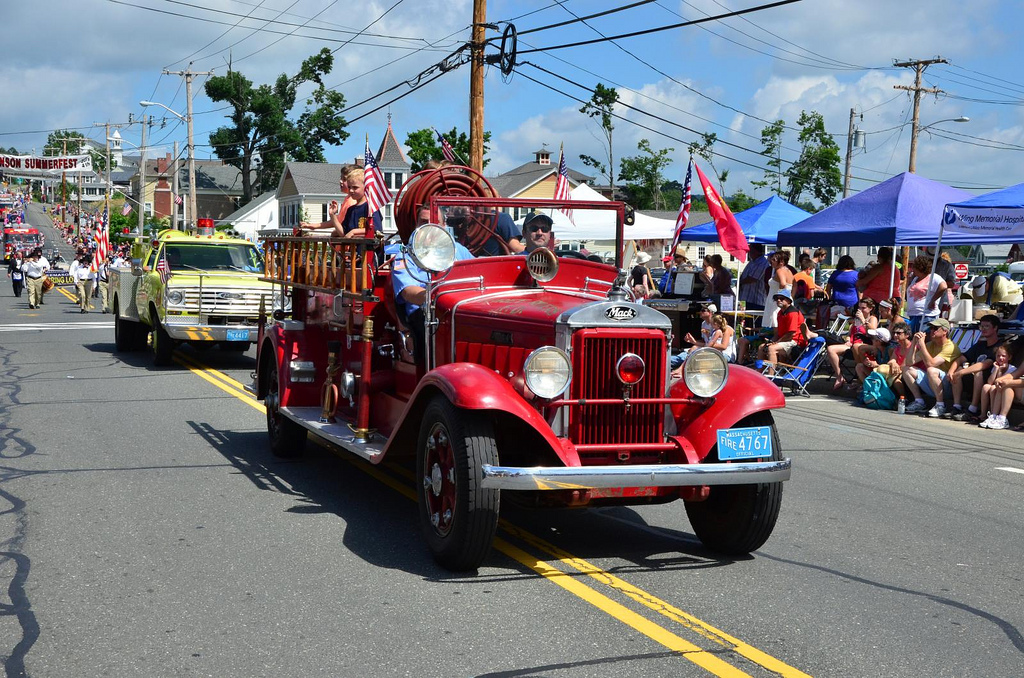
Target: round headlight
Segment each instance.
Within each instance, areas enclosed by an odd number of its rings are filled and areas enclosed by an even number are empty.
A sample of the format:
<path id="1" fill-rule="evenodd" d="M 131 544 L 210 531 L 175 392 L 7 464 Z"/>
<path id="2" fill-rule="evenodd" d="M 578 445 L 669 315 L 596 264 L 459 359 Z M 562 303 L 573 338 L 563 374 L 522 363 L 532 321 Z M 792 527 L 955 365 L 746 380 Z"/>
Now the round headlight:
<path id="1" fill-rule="evenodd" d="M 548 399 L 556 397 L 565 391 L 571 378 L 571 365 L 568 357 L 562 350 L 552 346 L 546 346 L 534 350 L 528 357 L 524 366 L 525 381 L 530 390 L 539 397 Z"/>
<path id="2" fill-rule="evenodd" d="M 725 384 L 728 376 L 728 363 L 724 355 L 718 350 L 708 347 L 703 347 L 690 352 L 684 364 L 683 378 L 688 389 L 695 395 L 699 397 L 712 397 L 721 391 Z"/>
<path id="3" fill-rule="evenodd" d="M 456 254 L 454 241 L 448 231 L 437 226 L 427 224 L 416 229 L 412 235 L 408 250 L 414 262 L 419 268 L 432 273 L 440 273 L 448 270 L 454 264 Z"/>
<path id="4" fill-rule="evenodd" d="M 286 312 L 291 311 L 291 306 L 292 304 L 290 295 L 282 292 L 280 290 L 276 290 L 273 294 L 273 308 L 282 310 Z"/>
<path id="5" fill-rule="evenodd" d="M 185 295 L 183 291 L 179 290 L 170 290 L 166 292 L 166 297 L 168 304 L 179 305 L 183 303 L 185 299 Z"/>
<path id="6" fill-rule="evenodd" d="M 643 377 L 645 373 L 645 364 L 641 357 L 633 353 L 625 353 L 619 360 L 616 367 L 617 376 L 623 384 L 630 386 L 639 382 Z"/>

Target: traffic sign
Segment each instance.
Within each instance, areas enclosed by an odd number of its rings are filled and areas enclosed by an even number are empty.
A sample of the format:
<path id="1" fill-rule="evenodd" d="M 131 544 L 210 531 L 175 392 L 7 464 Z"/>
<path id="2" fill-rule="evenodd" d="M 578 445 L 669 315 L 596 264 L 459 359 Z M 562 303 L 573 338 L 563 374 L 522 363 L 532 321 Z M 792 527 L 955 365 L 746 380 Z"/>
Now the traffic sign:
<path id="1" fill-rule="evenodd" d="M 954 270 L 957 280 L 963 280 L 967 278 L 969 274 L 969 267 L 967 263 L 960 262 L 954 265 Z"/>

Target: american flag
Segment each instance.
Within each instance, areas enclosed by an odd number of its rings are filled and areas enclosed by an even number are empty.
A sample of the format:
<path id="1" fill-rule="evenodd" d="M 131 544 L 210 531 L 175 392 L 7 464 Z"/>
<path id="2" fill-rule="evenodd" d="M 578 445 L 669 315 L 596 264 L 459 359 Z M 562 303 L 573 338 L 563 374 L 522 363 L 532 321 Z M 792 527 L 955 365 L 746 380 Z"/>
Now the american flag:
<path id="1" fill-rule="evenodd" d="M 156 268 L 162 284 L 166 285 L 171 276 L 171 274 L 166 257 L 166 249 L 164 249 L 161 254 L 161 255 L 156 264 Z"/>
<path id="2" fill-rule="evenodd" d="M 446 160 L 453 163 L 457 162 L 457 157 L 451 145 L 443 135 L 435 129 L 435 132 L 441 145 L 442 154 Z"/>
<path id="3" fill-rule="evenodd" d="M 687 224 L 691 205 L 691 189 L 693 164 L 692 157 L 689 163 L 684 183 L 681 206 L 676 223 L 676 228 L 672 246 L 672 252 L 680 241 L 682 233 Z"/>
<path id="4" fill-rule="evenodd" d="M 570 193 L 569 180 L 564 155 L 564 144 L 560 149 L 560 155 L 558 169 L 558 174 L 556 179 L 554 195 L 554 200 L 570 200 Z M 572 222 L 573 220 L 573 211 L 568 208 L 559 208 Z"/>
<path id="5" fill-rule="evenodd" d="M 131 213 L 132 209 L 131 205 L 130 204 L 126 202 L 123 206 L 121 212 L 123 216 L 126 216 Z"/>
<path id="6" fill-rule="evenodd" d="M 104 226 L 96 226 L 96 241 L 97 245 L 90 269 L 94 272 L 98 270 L 99 266 L 103 265 L 107 259 L 110 248 L 109 243 L 109 230 Z"/>
<path id="7" fill-rule="evenodd" d="M 183 204 L 183 197 L 180 195 L 172 193 L 175 204 L 179 206 Z"/>
<path id="8" fill-rule="evenodd" d="M 385 182 L 384 177 L 370 149 L 367 135 L 364 160 L 364 192 L 368 205 L 368 216 L 372 225 L 372 215 L 392 200 L 392 196 Z"/>

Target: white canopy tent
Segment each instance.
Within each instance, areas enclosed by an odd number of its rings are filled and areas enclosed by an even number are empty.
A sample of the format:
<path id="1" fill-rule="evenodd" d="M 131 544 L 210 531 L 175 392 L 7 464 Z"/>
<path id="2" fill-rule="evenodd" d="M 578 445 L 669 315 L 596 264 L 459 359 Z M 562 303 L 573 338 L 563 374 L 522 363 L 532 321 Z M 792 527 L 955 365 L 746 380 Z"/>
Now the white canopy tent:
<path id="1" fill-rule="evenodd" d="M 565 214 L 555 209 L 552 217 L 554 224 L 553 228 L 559 240 L 615 240 L 615 214 L 609 211 L 581 210 L 574 210 L 572 222 Z M 674 237 L 675 224 L 673 220 L 656 218 L 637 212 L 635 216 L 635 223 L 624 227 L 624 240 L 670 240 Z M 570 194 L 572 199 L 593 202 L 609 200 L 585 184 L 579 184 Z"/>

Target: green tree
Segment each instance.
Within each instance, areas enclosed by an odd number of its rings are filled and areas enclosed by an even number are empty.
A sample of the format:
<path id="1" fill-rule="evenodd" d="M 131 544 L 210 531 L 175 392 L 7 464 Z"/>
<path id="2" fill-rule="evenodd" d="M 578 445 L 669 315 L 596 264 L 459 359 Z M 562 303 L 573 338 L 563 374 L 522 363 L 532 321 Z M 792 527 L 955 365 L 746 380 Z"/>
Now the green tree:
<path id="1" fill-rule="evenodd" d="M 778 119 L 761 130 L 761 140 L 763 148 L 760 154 L 767 158 L 768 169 L 764 170 L 764 179 L 760 181 L 751 181 L 752 185 L 757 188 L 767 188 L 777 195 L 782 196 L 782 179 L 781 160 L 782 138 L 785 126 L 784 120 Z"/>
<path id="2" fill-rule="evenodd" d="M 413 173 L 420 171 L 430 161 L 442 161 L 444 158 L 441 147 L 437 140 L 435 132 L 430 128 L 424 128 L 408 133 L 405 143 L 409 149 L 408 153 Z M 456 162 L 469 162 L 470 148 L 469 136 L 465 133 L 461 133 L 454 127 L 447 133 L 442 133 L 452 147 L 457 157 Z M 485 169 L 490 161 L 485 157 L 489 149 L 490 132 L 484 131 L 484 155 L 483 166 Z"/>
<path id="3" fill-rule="evenodd" d="M 734 213 L 740 212 L 750 208 L 757 204 L 757 201 L 752 197 L 748 195 L 743 191 L 739 190 L 731 196 L 726 198 L 726 202 Z"/>
<path id="4" fill-rule="evenodd" d="M 832 136 L 826 132 L 822 115 L 815 111 L 808 113 L 803 110 L 797 122 L 800 129 L 799 140 L 801 148 L 800 156 L 785 172 L 788 184 L 786 200 L 795 205 L 804 193 L 808 193 L 824 206 L 832 204 L 842 188 L 841 158 L 839 148 Z"/>
<path id="5" fill-rule="evenodd" d="M 601 131 L 603 148 L 607 155 L 607 164 L 603 159 L 598 159 L 582 153 L 579 158 L 586 165 L 595 169 L 607 178 L 609 187 L 614 190 L 614 181 L 613 124 L 615 103 L 619 100 L 619 96 L 615 88 L 606 87 L 598 82 L 590 101 L 578 110 L 591 118 L 597 120 Z"/>
<path id="6" fill-rule="evenodd" d="M 642 139 L 638 144 L 638 149 L 641 153 L 636 156 L 622 158 L 619 171 L 620 179 L 627 182 L 627 192 L 635 202 L 635 206 L 641 209 L 651 209 L 660 210 L 666 208 L 661 191 L 664 180 L 663 172 L 671 162 L 669 154 L 675 149 L 671 148 L 654 151 L 647 139 Z"/>
<path id="7" fill-rule="evenodd" d="M 338 145 L 350 135 L 345 130 L 346 120 L 340 115 L 346 103 L 343 94 L 326 88 L 322 77 L 332 72 L 333 56 L 329 49 L 325 48 L 304 61 L 295 76 L 281 74 L 273 85 L 255 85 L 238 71 L 230 70 L 223 76 L 213 76 L 205 83 L 205 92 L 212 101 L 228 103 L 233 110 L 226 116 L 231 124 L 220 127 L 210 135 L 210 142 L 218 157 L 241 171 L 243 195 L 239 205 L 249 204 L 255 192 L 276 185 L 282 173 L 286 156 L 299 162 L 324 162 L 323 143 Z M 315 84 L 313 92 L 306 98 L 304 111 L 295 120 L 289 117 L 297 102 L 298 88 L 307 83 Z"/>
<path id="8" fill-rule="evenodd" d="M 65 148 L 68 155 L 82 155 L 88 153 L 91 157 L 93 170 L 99 172 L 106 172 L 106 159 L 104 154 L 94 150 L 86 142 L 87 138 L 79 132 L 63 129 L 50 132 L 43 150 L 43 156 L 59 156 L 64 154 Z M 116 166 L 112 158 L 112 166 Z"/>

